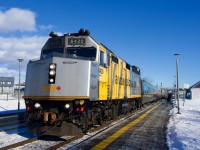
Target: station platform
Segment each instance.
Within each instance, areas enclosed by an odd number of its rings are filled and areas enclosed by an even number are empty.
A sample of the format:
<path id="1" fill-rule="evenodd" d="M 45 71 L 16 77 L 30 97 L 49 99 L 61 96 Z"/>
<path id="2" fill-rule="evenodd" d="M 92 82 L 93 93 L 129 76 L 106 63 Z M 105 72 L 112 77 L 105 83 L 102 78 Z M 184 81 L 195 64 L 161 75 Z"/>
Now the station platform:
<path id="1" fill-rule="evenodd" d="M 87 149 L 98 150 L 102 149 L 109 150 L 139 150 L 145 149 L 145 150 L 149 149 L 160 150 L 168 150 L 166 134 L 167 130 L 167 125 L 170 117 L 169 112 L 171 108 L 172 110 L 172 105 L 167 103 L 164 101 L 161 102 L 153 105 L 146 108 L 144 108 L 138 112 L 132 117 L 131 117 L 126 121 L 110 130 L 95 138 L 87 142 L 82 144 L 81 146 L 76 148 L 77 149 L 85 150 Z"/>

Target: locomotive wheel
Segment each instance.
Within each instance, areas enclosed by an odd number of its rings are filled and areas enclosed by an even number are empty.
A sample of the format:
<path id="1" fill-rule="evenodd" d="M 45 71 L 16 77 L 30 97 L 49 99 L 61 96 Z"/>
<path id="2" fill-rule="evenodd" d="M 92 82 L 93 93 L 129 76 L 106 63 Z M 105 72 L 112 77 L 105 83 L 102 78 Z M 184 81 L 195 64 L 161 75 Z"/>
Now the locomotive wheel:
<path id="1" fill-rule="evenodd" d="M 83 131 L 84 134 L 87 134 L 89 127 L 88 122 L 88 118 L 87 114 L 84 118 Z"/>
<path id="2" fill-rule="evenodd" d="M 119 106 L 118 102 L 115 102 L 111 107 L 111 112 L 112 118 L 110 119 L 116 119 L 119 115 L 118 116 L 119 112 Z"/>
<path id="3" fill-rule="evenodd" d="M 100 112 L 99 119 L 99 125 L 102 126 L 103 125 L 103 121 L 102 114 Z"/>
<path id="4" fill-rule="evenodd" d="M 86 102 L 85 105 L 85 113 L 84 117 L 85 115 L 84 120 L 83 130 L 84 134 L 87 134 L 89 127 L 88 120 L 89 122 L 88 115 L 88 101 L 84 101 Z"/>
<path id="5" fill-rule="evenodd" d="M 87 134 L 88 130 L 88 123 L 86 121 L 84 124 L 84 128 L 83 133 L 86 134 Z"/>

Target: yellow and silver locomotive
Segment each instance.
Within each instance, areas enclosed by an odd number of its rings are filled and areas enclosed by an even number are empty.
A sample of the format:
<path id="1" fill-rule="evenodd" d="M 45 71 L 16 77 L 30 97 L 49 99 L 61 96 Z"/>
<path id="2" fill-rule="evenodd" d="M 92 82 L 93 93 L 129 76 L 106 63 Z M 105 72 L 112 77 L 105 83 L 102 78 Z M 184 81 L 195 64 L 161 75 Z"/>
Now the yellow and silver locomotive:
<path id="1" fill-rule="evenodd" d="M 115 118 L 118 116 L 129 112 L 135 108 L 141 107 L 142 90 L 140 74 L 140 69 L 137 67 L 129 64 L 115 55 L 113 52 L 103 45 L 94 40 L 90 35 L 89 31 L 81 29 L 78 33 L 69 33 L 62 36 L 59 36 L 52 32 L 50 33 L 50 37 L 42 49 L 40 59 L 36 60 L 30 60 L 27 66 L 26 85 L 24 98 L 26 105 L 26 120 L 31 131 L 35 133 L 40 133 L 51 129 L 52 134 L 64 134 L 73 135 L 85 132 L 91 127 L 95 125 L 100 125 L 105 121 Z"/>

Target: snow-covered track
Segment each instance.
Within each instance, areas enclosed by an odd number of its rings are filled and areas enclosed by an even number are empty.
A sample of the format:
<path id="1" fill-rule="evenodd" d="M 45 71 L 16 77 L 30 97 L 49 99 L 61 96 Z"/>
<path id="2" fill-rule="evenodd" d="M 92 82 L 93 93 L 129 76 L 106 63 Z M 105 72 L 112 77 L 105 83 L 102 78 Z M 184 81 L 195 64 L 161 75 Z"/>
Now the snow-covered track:
<path id="1" fill-rule="evenodd" d="M 25 121 L 24 118 L 24 113 L 19 113 L 21 114 L 17 114 L 5 115 L 0 116 L 0 132 L 3 131 L 7 131 L 16 129 L 24 127 L 26 127 Z"/>
<path id="2" fill-rule="evenodd" d="M 31 138 L 20 142 L 9 145 L 5 147 L 0 148 L 0 150 L 5 150 L 18 147 L 24 145 L 28 143 L 29 143 L 33 142 L 39 139 L 36 137 L 32 138 Z"/>
<path id="3" fill-rule="evenodd" d="M 76 139 L 81 138 L 80 136 L 74 137 L 67 136 L 63 137 L 58 137 L 46 135 L 42 135 L 38 137 L 34 137 L 20 142 L 16 143 L 0 148 L 0 150 L 4 150 L 17 148 L 17 147 L 21 149 L 34 149 L 39 147 L 43 147 L 45 149 L 54 149 L 55 147 L 59 147 L 58 148 L 62 146 L 64 144 L 62 144 L 59 146 L 60 143 L 63 143 L 64 140 L 65 144 L 68 143 L 69 143 Z"/>

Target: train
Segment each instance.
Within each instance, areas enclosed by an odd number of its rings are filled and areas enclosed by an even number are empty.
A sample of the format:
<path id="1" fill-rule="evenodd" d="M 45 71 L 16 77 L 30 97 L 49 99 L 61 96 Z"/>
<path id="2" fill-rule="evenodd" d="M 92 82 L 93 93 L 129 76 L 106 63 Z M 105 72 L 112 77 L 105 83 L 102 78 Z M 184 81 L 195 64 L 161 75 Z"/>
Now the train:
<path id="1" fill-rule="evenodd" d="M 25 119 L 29 130 L 33 133 L 38 134 L 47 132 L 52 135 L 77 135 L 81 133 L 87 133 L 89 129 L 95 126 L 102 125 L 103 123 L 116 118 L 121 115 L 131 112 L 132 110 L 141 108 L 146 103 L 161 99 L 162 95 L 160 89 L 142 80 L 141 75 L 140 68 L 134 65 L 129 64 L 118 56 L 104 45 L 98 42 L 90 36 L 90 32 L 87 30 L 81 29 L 76 33 L 69 33 L 59 36 L 53 32 L 49 33 L 49 38 L 41 50 L 40 58 L 31 60 L 28 62 L 26 76 L 24 97 L 26 109 Z"/>

